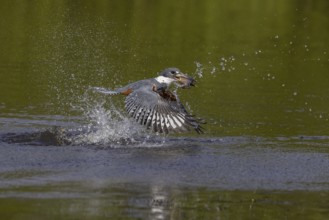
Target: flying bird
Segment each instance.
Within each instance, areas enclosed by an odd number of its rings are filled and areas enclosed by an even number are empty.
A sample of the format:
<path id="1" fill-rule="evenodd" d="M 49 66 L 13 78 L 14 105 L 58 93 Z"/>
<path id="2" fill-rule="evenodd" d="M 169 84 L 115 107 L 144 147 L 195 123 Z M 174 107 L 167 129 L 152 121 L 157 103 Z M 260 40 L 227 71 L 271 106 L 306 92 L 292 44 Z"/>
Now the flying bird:
<path id="1" fill-rule="evenodd" d="M 117 95 L 121 94 L 126 96 L 125 103 L 125 108 L 129 115 L 136 120 L 139 124 L 143 125 L 147 128 L 159 133 L 185 132 L 193 129 L 198 133 L 204 133 L 204 129 L 199 125 L 205 123 L 203 119 L 194 116 L 188 113 L 183 104 L 179 101 L 178 96 L 169 90 L 172 83 L 176 84 L 179 88 L 188 88 L 195 85 L 195 80 L 187 75 L 182 73 L 178 68 L 167 68 L 160 73 L 160 75 L 154 78 L 146 79 L 134 82 L 123 87 L 112 91 L 101 87 L 92 87 L 98 92 L 111 95 Z"/>

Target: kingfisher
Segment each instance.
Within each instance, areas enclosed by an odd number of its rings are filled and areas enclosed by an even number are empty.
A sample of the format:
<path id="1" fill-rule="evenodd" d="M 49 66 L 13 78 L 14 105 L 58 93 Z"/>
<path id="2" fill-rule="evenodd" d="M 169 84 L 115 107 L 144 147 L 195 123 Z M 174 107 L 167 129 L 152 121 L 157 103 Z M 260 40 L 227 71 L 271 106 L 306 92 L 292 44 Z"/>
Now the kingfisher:
<path id="1" fill-rule="evenodd" d="M 138 81 L 129 84 L 123 87 L 114 90 L 110 90 L 99 87 L 92 87 L 96 91 L 104 94 L 115 95 L 125 95 L 125 108 L 129 116 L 133 118 L 138 123 L 155 132 L 168 134 L 169 133 L 175 133 L 186 132 L 193 129 L 198 133 L 204 133 L 204 128 L 199 124 L 205 124 L 204 120 L 188 113 L 176 94 L 170 91 L 170 87 L 173 82 L 175 84 L 179 87 L 185 89 L 195 85 L 195 80 L 191 77 L 181 72 L 178 68 L 173 67 L 163 70 L 157 77 Z"/>

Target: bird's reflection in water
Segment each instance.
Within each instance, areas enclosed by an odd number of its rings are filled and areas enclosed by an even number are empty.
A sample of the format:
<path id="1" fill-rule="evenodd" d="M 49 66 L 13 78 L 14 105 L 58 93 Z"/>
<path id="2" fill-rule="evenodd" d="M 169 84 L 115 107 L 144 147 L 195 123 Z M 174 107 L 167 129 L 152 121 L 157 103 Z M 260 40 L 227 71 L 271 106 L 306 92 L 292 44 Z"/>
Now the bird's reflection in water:
<path id="1" fill-rule="evenodd" d="M 173 202 L 170 197 L 169 191 L 167 190 L 166 192 L 165 187 L 158 185 L 154 185 L 152 186 L 151 187 L 151 193 L 150 210 L 150 214 L 152 219 L 159 219 L 159 220 L 163 219 L 167 219 L 170 215 L 170 211 L 173 204 L 171 203 Z"/>

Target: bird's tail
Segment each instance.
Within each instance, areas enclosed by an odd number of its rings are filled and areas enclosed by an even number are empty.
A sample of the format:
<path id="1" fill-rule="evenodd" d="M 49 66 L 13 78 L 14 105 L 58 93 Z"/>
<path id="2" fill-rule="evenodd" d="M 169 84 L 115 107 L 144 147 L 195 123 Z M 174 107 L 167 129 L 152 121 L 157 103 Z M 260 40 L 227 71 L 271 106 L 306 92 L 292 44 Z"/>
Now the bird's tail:
<path id="1" fill-rule="evenodd" d="M 97 87 L 91 87 L 92 90 L 96 92 L 98 92 L 104 94 L 111 95 L 115 95 L 119 94 L 119 92 L 111 90 L 105 89 L 107 88 Z"/>

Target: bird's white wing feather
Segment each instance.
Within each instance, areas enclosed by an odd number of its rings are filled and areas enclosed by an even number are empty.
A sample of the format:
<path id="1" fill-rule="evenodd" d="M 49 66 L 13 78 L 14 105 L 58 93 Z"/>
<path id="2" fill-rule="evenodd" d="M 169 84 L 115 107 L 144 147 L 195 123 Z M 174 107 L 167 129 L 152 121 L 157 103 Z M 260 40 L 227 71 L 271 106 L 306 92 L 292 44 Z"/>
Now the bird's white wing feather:
<path id="1" fill-rule="evenodd" d="M 203 131 L 200 125 L 200 121 L 188 113 L 182 104 L 176 99 L 167 99 L 159 94 L 148 87 L 142 87 L 134 91 L 126 97 L 125 104 L 126 109 L 129 115 L 142 125 L 146 126 L 148 129 L 152 129 L 155 132 L 163 133 L 178 132 L 183 132 L 187 131 L 191 128 L 195 129 L 198 133 L 202 133 Z"/>

